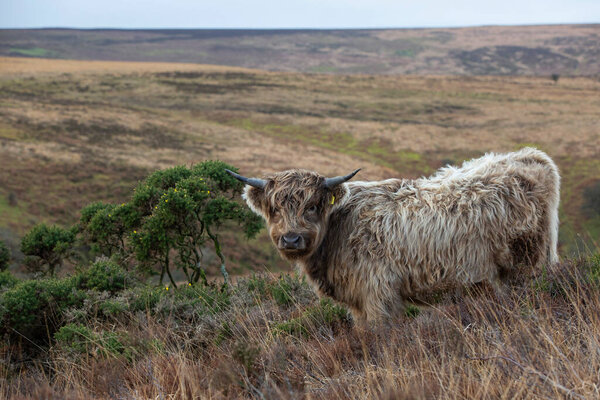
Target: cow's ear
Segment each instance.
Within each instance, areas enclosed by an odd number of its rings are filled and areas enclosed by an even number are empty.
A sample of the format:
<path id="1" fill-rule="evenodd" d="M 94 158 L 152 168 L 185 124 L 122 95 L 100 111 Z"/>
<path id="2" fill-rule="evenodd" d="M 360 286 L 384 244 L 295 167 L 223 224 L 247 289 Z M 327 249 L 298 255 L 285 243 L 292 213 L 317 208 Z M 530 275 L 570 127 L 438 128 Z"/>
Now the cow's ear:
<path id="1" fill-rule="evenodd" d="M 242 196 L 252 211 L 266 219 L 266 209 L 267 211 L 266 203 L 265 190 L 248 185 L 246 185 Z"/>
<path id="2" fill-rule="evenodd" d="M 346 185 L 338 185 L 331 189 L 330 188 L 332 198 L 329 199 L 329 203 L 334 206 L 340 203 L 347 194 L 349 190 L 344 186 Z"/>

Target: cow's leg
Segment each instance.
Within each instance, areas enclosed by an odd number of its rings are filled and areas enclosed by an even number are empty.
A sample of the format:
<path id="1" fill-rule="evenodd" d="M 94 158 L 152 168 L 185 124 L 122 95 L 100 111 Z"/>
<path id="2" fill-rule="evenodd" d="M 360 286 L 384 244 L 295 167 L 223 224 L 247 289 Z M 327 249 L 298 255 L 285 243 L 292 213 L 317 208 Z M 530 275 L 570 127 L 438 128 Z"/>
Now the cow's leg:
<path id="1" fill-rule="evenodd" d="M 548 215 L 549 214 L 547 230 L 548 234 L 548 263 L 555 264 L 559 262 L 558 252 L 557 248 L 558 240 L 559 223 L 558 212 L 558 199 L 552 199 L 549 205 Z"/>

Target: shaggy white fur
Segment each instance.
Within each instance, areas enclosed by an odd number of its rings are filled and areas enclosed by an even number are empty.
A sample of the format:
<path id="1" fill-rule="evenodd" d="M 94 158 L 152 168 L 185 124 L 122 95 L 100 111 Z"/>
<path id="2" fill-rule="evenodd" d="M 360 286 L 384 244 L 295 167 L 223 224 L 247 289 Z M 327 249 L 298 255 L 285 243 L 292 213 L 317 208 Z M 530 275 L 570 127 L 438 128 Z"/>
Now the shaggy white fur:
<path id="1" fill-rule="evenodd" d="M 269 184 L 264 190 L 247 187 L 244 196 L 251 208 L 266 218 L 275 245 L 281 234 L 291 231 L 305 233 L 310 247 L 300 255 L 281 252 L 306 273 L 320 294 L 329 296 L 348 305 L 358 319 L 373 320 L 399 315 L 407 298 L 415 298 L 439 288 L 509 278 L 523 268 L 557 262 L 558 212 L 560 179 L 556 165 L 545 153 L 531 147 L 507 154 L 491 154 L 463 163 L 462 167 L 444 167 L 431 177 L 412 180 L 389 179 L 377 182 L 348 182 L 335 189 L 335 204 L 327 206 L 332 191 L 318 187 L 323 178 L 314 172 L 297 170 L 287 171 L 267 177 Z M 310 204 L 321 204 L 320 220 L 306 215 Z"/>

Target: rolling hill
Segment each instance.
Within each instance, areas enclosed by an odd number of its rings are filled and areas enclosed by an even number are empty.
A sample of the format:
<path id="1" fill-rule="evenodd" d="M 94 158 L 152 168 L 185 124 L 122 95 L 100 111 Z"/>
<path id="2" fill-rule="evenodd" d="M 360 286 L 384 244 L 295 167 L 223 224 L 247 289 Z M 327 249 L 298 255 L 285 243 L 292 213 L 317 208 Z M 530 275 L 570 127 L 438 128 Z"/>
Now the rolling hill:
<path id="1" fill-rule="evenodd" d="M 293 71 L 297 72 L 444 75 L 522 75 L 535 76 L 556 74 L 574 76 L 600 75 L 600 25 L 554 25 L 550 26 L 493 26 L 445 29 L 314 30 L 102 30 L 50 29 L 0 30 L 0 56 L 56 58 L 61 59 L 180 62 L 236 66 L 276 71 Z"/>
<path id="2" fill-rule="evenodd" d="M 220 159 L 236 166 L 248 176 L 294 167 L 314 169 L 335 176 L 362 167 L 359 179 L 426 176 L 447 163 L 455 164 L 490 151 L 503 152 L 533 145 L 547 151 L 556 161 L 562 173 L 561 226 L 560 244 L 563 254 L 576 253 L 597 242 L 600 232 L 600 208 L 597 201 L 600 190 L 600 139 L 597 122 L 600 109 L 600 81 L 587 77 L 561 78 L 557 83 L 547 77 L 457 77 L 307 74 L 188 64 L 48 60 L 31 58 L 1 58 L 0 65 L 0 236 L 16 247 L 18 237 L 38 221 L 65 224 L 76 222 L 79 208 L 93 201 L 126 201 L 137 181 L 156 169 L 181 164 L 189 165 L 208 159 Z M 285 268 L 266 237 L 250 242 L 231 234 L 228 242 L 236 272 L 251 268 Z"/>

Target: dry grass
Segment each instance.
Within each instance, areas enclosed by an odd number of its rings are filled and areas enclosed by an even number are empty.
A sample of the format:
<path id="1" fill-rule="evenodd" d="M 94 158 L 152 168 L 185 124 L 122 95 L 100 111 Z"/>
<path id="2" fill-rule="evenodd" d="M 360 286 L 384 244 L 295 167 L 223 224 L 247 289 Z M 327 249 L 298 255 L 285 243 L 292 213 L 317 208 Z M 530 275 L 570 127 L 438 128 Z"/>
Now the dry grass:
<path id="1" fill-rule="evenodd" d="M 155 72 L 178 71 L 213 71 L 217 72 L 222 71 L 253 71 L 249 69 L 236 67 L 224 67 L 216 65 L 206 65 L 162 62 L 140 62 L 136 63 L 117 61 L 83 61 L 65 60 L 37 59 L 13 57 L 0 57 L 0 76 L 13 78 L 21 76 L 67 74 L 73 73 L 98 74 L 107 74 L 116 73 L 120 74 L 133 73 Z"/>
<path id="2" fill-rule="evenodd" d="M 501 292 L 481 288 L 450 295 L 430 307 L 422 308 L 418 316 L 392 322 L 388 325 L 362 330 L 337 319 L 306 322 L 306 334 L 286 335 L 274 328 L 278 322 L 296 317 L 315 305 L 315 299 L 306 288 L 294 291 L 291 304 L 278 305 L 272 297 L 249 290 L 247 280 L 241 280 L 232 296 L 232 307 L 219 313 L 188 321 L 177 315 L 160 318 L 149 313 L 131 314 L 104 322 L 88 319 L 86 324 L 96 330 L 126 331 L 137 340 L 156 343 L 154 350 L 128 358 L 91 353 L 77 358 L 56 344 L 34 365 L 24 364 L 13 377 L 9 367 L 3 369 L 0 385 L 0 393 L 6 398 L 34 399 L 51 398 L 218 399 L 241 398 L 272 399 L 290 398 L 331 399 L 400 399 L 577 398 L 598 398 L 600 394 L 600 288 L 589 279 L 590 264 L 569 261 L 532 280 L 526 280 Z"/>
<path id="3" fill-rule="evenodd" d="M 600 82 L 591 78 L 561 78 L 557 84 L 546 78 L 516 77 L 373 76 L 360 75 L 342 76 L 267 72 L 237 68 L 184 64 L 75 61 L 5 58 L 0 59 L 0 198 L 11 196 L 13 205 L 0 214 L 0 227 L 7 229 L 5 236 L 18 237 L 38 219 L 66 224 L 75 221 L 77 209 L 93 200 L 123 201 L 127 189 L 149 171 L 178 164 L 191 164 L 207 159 L 221 159 L 238 167 L 248 176 L 294 167 L 314 169 L 326 174 L 338 174 L 362 166 L 361 179 L 425 176 L 446 163 L 455 163 L 491 151 L 510 151 L 529 144 L 542 148 L 556 160 L 562 172 L 561 244 L 568 255 L 589 244 L 600 232 L 600 218 L 583 214 L 585 189 L 600 182 L 600 138 L 597 128 Z M 78 171 L 75 177 L 63 171 Z M 34 172 L 35 180 L 25 170 Z"/>

